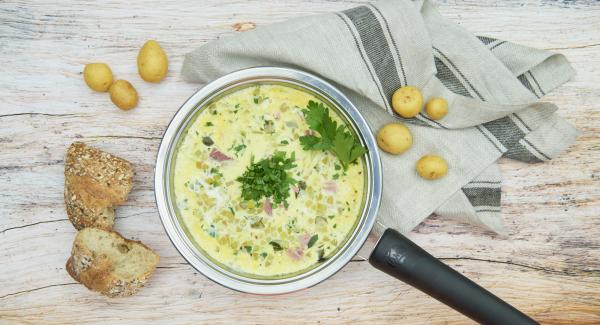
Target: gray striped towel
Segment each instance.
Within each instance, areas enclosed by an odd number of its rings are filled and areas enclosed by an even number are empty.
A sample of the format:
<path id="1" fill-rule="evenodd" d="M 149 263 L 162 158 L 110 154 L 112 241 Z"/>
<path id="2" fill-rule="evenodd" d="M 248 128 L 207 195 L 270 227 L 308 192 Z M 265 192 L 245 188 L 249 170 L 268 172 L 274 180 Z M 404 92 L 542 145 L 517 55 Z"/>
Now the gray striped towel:
<path id="1" fill-rule="evenodd" d="M 574 141 L 578 133 L 574 127 L 555 114 L 557 106 L 536 100 L 574 76 L 574 72 L 563 56 L 487 37 L 476 37 L 442 17 L 429 1 L 387 0 L 335 13 L 297 18 L 205 44 L 186 56 L 182 70 L 186 81 L 204 83 L 235 70 L 256 66 L 282 66 L 304 70 L 320 76 L 334 84 L 348 96 L 361 111 L 375 132 L 386 123 L 402 120 L 408 124 L 414 139 L 413 148 L 398 157 L 383 153 L 384 183 L 383 197 L 379 222 L 407 233 L 432 213 L 469 222 L 500 233 L 504 232 L 500 218 L 501 196 L 501 175 L 496 162 L 501 156 L 529 163 L 543 162 L 556 156 Z M 394 114 L 390 104 L 391 95 L 398 88 L 407 85 L 418 86 L 426 99 L 433 96 L 446 98 L 450 106 L 448 116 L 435 122 L 424 115 L 405 120 Z M 424 181 L 415 172 L 415 162 L 424 154 L 436 154 L 446 158 L 450 167 L 449 175 L 437 181 Z"/>

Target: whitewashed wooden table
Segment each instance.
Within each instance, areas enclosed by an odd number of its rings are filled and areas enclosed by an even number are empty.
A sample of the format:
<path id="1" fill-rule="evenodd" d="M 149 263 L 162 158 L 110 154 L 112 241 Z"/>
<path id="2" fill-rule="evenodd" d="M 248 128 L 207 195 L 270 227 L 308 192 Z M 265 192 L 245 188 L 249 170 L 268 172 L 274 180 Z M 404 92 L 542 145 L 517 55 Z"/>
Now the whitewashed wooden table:
<path id="1" fill-rule="evenodd" d="M 348 8 L 361 1 L 215 1 L 133 2 L 0 1 L 0 323 L 31 323 L 35 324 L 103 322 L 230 323 L 467 323 L 468 319 L 421 293 L 371 268 L 366 261 L 353 261 L 331 279 L 311 289 L 282 296 L 254 296 L 233 292 L 207 280 L 180 257 L 165 235 L 155 208 L 152 183 L 155 154 L 163 131 L 177 108 L 200 86 L 182 82 L 179 72 L 184 54 L 202 44 L 234 31 L 233 24 L 252 21 L 260 26 L 291 17 Z M 573 80 L 545 98 L 559 105 L 560 113 L 584 132 L 570 151 L 550 162 L 533 166 L 503 159 L 503 218 L 509 231 L 509 238 L 500 238 L 473 227 L 431 217 L 408 236 L 455 268 L 544 323 L 600 323 L 600 103 L 600 3 L 593 1 L 444 1 L 439 3 L 442 14 L 476 33 L 564 53 L 579 73 Z M 75 233 L 63 207 L 63 167 L 65 148 L 76 139 L 120 155 L 134 163 L 137 177 L 128 203 L 117 210 L 116 229 L 155 248 L 162 257 L 159 269 L 138 296 L 112 300 L 89 291 L 69 278 L 64 267 Z M 107 95 L 94 93 L 85 86 L 81 73 L 84 63 L 100 60 L 109 64 L 116 76 L 133 82 L 141 97 L 140 106 L 129 112 L 121 112 L 111 104 Z M 159 40 L 170 57 L 169 77 L 159 85 L 144 83 L 137 74 L 135 61 L 139 47 L 150 37 Z"/>

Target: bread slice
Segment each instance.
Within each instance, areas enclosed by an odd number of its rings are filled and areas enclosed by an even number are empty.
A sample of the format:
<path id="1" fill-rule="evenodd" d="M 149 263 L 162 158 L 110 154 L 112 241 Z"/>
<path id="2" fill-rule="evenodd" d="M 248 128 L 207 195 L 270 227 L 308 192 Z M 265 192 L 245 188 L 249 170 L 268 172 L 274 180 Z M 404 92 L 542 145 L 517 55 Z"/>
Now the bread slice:
<path id="1" fill-rule="evenodd" d="M 83 284 L 89 289 L 110 297 L 128 296 L 137 292 L 146 282 L 155 269 L 160 257 L 152 250 L 138 241 L 128 240 L 122 237 L 119 233 L 96 228 L 84 228 L 78 232 L 74 241 L 71 255 L 66 264 L 67 271 L 75 280 Z"/>
<path id="2" fill-rule="evenodd" d="M 67 215 L 77 230 L 87 227 L 95 227 L 105 229 L 112 229 L 115 215 L 114 206 L 124 203 L 133 185 L 133 170 L 131 164 L 125 160 L 80 142 L 75 142 L 68 148 L 65 165 L 65 191 L 64 195 Z"/>

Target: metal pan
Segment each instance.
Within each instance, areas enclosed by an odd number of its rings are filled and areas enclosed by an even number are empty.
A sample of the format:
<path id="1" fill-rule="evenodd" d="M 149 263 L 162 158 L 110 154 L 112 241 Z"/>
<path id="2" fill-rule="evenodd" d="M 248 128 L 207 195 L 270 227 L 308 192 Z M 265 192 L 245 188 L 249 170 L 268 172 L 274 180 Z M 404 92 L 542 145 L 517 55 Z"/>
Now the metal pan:
<path id="1" fill-rule="evenodd" d="M 181 254 L 194 268 L 215 282 L 235 290 L 257 294 L 278 294 L 291 292 L 310 287 L 330 277 L 338 271 L 358 253 L 367 258 L 373 266 L 417 288 L 478 322 L 489 324 L 533 324 L 533 320 L 444 264 L 429 254 L 393 229 L 384 229 L 376 221 L 382 190 L 382 170 L 377 145 L 369 126 L 358 110 L 343 93 L 327 82 L 306 72 L 286 68 L 258 67 L 233 72 L 209 83 L 186 101 L 172 119 L 163 137 L 158 153 L 155 170 L 155 192 L 157 205 L 161 220 L 170 239 Z M 332 257 L 308 270 L 285 277 L 256 277 L 238 273 L 213 260 L 198 247 L 179 218 L 174 203 L 172 184 L 174 156 L 178 145 L 188 126 L 210 103 L 227 94 L 249 85 L 275 83 L 301 89 L 316 96 L 344 119 L 351 130 L 369 151 L 364 155 L 365 175 L 365 190 L 361 216 L 345 242 Z"/>

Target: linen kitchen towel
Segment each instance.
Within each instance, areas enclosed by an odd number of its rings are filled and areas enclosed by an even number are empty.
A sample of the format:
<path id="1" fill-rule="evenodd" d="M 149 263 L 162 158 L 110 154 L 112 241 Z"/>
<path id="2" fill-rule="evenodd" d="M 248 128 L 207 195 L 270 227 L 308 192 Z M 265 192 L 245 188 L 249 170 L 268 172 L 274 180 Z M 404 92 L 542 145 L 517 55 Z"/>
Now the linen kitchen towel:
<path id="1" fill-rule="evenodd" d="M 537 100 L 573 76 L 574 72 L 563 56 L 486 37 L 476 37 L 442 17 L 429 1 L 388 0 L 361 6 L 336 13 L 298 18 L 211 42 L 188 54 L 184 61 L 182 72 L 187 81 L 205 83 L 232 71 L 255 66 L 275 66 L 296 68 L 318 75 L 332 83 L 345 93 L 364 115 L 375 133 L 384 124 L 400 120 L 408 124 L 414 139 L 413 148 L 398 156 L 382 153 L 384 180 L 379 222 L 407 233 L 432 213 L 473 223 L 501 233 L 503 229 L 500 217 L 501 174 L 496 162 L 501 156 L 529 163 L 539 163 L 555 157 L 575 140 L 578 130 L 555 114 L 557 106 Z M 403 119 L 392 111 L 390 101 L 394 91 L 407 84 L 421 88 L 425 100 L 433 96 L 447 98 L 450 112 L 442 120 L 434 121 L 422 114 L 413 119 Z M 434 181 L 422 180 L 415 172 L 415 162 L 424 154 L 438 154 L 450 163 L 447 177 Z"/>

